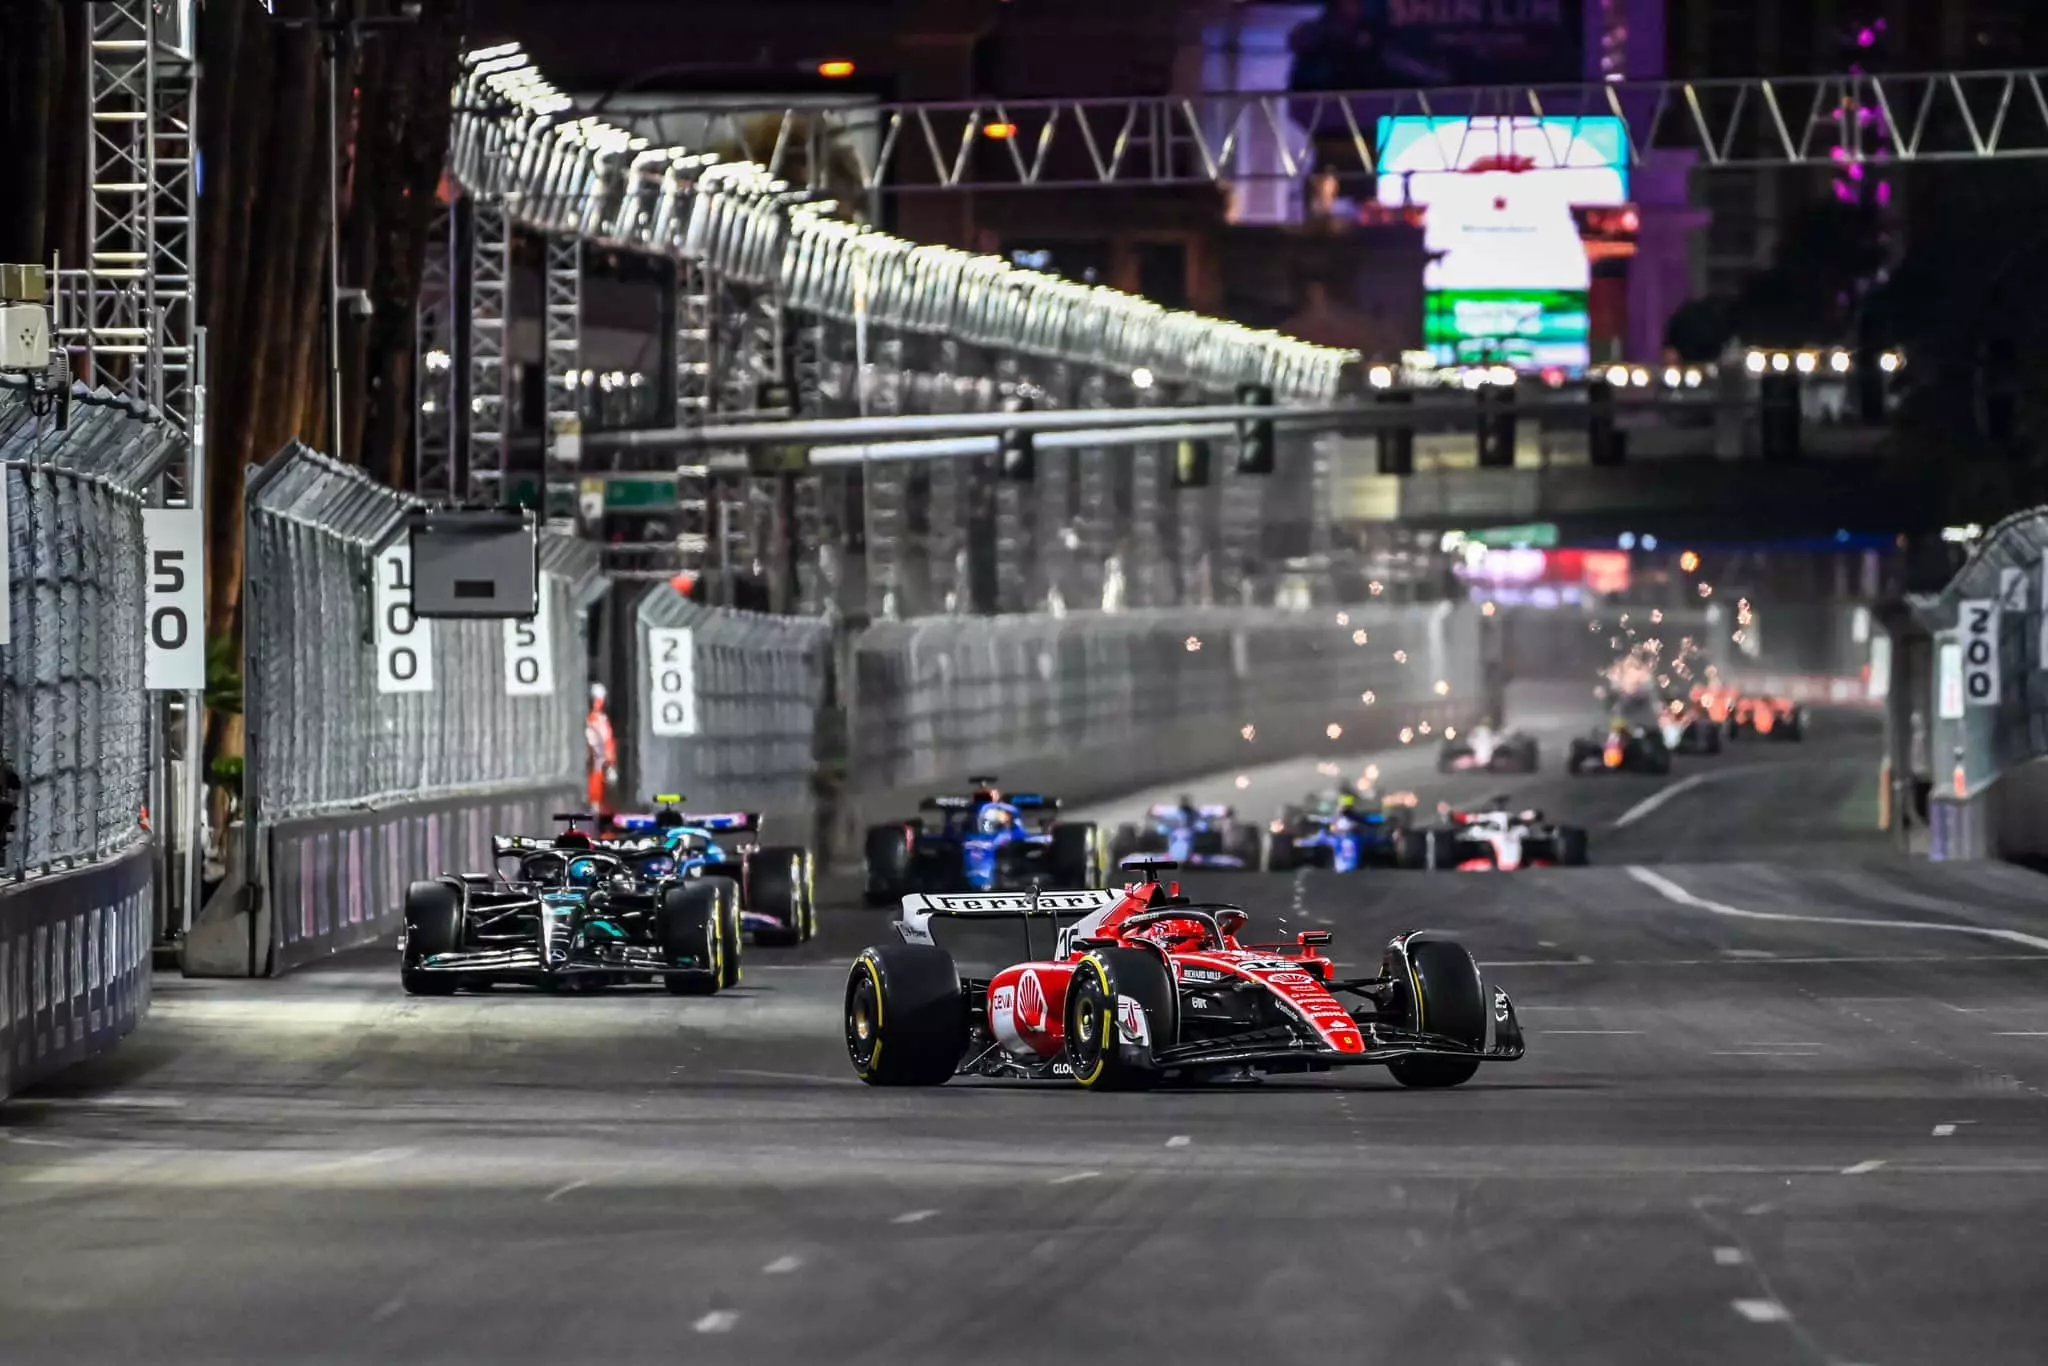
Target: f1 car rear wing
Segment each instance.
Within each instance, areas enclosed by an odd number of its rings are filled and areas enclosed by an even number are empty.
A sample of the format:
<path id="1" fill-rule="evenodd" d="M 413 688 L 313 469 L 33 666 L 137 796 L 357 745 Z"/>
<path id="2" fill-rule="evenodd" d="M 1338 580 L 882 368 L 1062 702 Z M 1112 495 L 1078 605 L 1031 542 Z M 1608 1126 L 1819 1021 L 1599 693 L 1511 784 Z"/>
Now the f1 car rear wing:
<path id="1" fill-rule="evenodd" d="M 898 932 L 906 942 L 939 946 L 976 964 L 985 960 L 999 967 L 1030 958 L 1054 956 L 1063 930 L 1091 917 L 1107 913 L 1125 900 L 1127 893 L 1119 889 L 1027 893 L 947 894 L 913 894 L 903 897 Z"/>
<path id="2" fill-rule="evenodd" d="M 717 834 L 754 834 L 759 832 L 764 817 L 760 812 L 715 813 L 707 814 L 683 812 L 664 822 L 665 812 L 652 813 L 625 813 L 614 815 L 610 822 L 612 829 L 622 834 L 637 835 L 664 829 L 685 827 L 702 829 Z"/>
<path id="3" fill-rule="evenodd" d="M 1197 819 L 1214 821 L 1229 820 L 1234 814 L 1234 809 L 1226 805 L 1203 805 L 1192 808 Z M 1162 804 L 1149 807 L 1149 815 L 1154 818 L 1166 819 L 1179 817 L 1187 809 L 1173 804 Z"/>

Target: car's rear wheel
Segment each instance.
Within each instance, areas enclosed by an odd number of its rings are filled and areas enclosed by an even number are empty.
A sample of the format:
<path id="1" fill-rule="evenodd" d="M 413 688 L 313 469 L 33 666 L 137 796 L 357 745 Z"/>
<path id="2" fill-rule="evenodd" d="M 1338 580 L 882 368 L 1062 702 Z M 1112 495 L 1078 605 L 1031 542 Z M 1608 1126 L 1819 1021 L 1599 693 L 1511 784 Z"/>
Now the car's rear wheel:
<path id="1" fill-rule="evenodd" d="M 887 906 L 909 891 L 917 827 L 902 823 L 870 827 L 865 836 L 864 855 L 866 884 L 865 899 L 870 906 Z"/>
<path id="2" fill-rule="evenodd" d="M 850 971 L 845 998 L 846 1041 L 851 1061 L 862 1081 L 875 1086 L 936 1086 L 952 1078 L 968 1048 L 970 1026 L 967 1002 L 954 961 L 946 951 L 931 945 L 885 944 L 863 950 Z"/>
<path id="3" fill-rule="evenodd" d="M 749 860 L 748 909 L 757 914 L 773 917 L 779 922 L 779 928 L 755 930 L 757 944 L 782 947 L 797 945 L 807 937 L 803 879 L 804 851 L 796 848 L 772 848 L 756 851 Z"/>
<path id="4" fill-rule="evenodd" d="M 1294 835 L 1289 832 L 1274 832 L 1267 843 L 1264 858 L 1266 870 L 1278 872 L 1292 871 L 1297 864 L 1298 854 Z"/>
<path id="5" fill-rule="evenodd" d="M 1145 1090 L 1157 1084 L 1161 1074 L 1152 1061 L 1157 1049 L 1173 1044 L 1178 1038 L 1178 995 L 1163 958 L 1144 949 L 1109 948 L 1095 950 L 1082 959 L 1070 980 L 1064 1019 L 1066 1056 L 1075 1081 L 1084 1088 L 1099 1090 Z M 1140 1038 L 1125 1038 L 1126 1016 Z"/>
<path id="6" fill-rule="evenodd" d="M 1102 879 L 1098 826 L 1088 822 L 1055 824 L 1051 833 L 1051 861 L 1054 884 L 1061 889 L 1090 890 L 1100 887 Z"/>
<path id="7" fill-rule="evenodd" d="M 1555 838 L 1557 853 L 1557 862 L 1562 866 L 1585 866 L 1588 862 L 1589 849 L 1587 832 L 1583 829 L 1574 827 L 1560 827 L 1556 832 Z"/>
<path id="8" fill-rule="evenodd" d="M 664 985 L 669 994 L 689 996 L 714 995 L 724 983 L 725 907 L 736 902 L 731 883 L 724 879 L 710 879 L 666 888 L 662 894 L 659 927 L 661 944 L 669 964 L 682 970 L 664 974 Z"/>

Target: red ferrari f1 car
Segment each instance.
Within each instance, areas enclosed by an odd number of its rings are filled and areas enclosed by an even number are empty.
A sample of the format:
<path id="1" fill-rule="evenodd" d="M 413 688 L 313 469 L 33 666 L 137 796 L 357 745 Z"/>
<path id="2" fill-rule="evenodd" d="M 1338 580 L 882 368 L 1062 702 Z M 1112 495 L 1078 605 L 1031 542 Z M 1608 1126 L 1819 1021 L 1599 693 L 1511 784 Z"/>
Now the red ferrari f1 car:
<path id="1" fill-rule="evenodd" d="M 851 968 L 845 999 L 846 1043 L 857 1074 L 870 1085 L 939 1085 L 956 1076 L 1068 1079 L 1093 1090 L 1142 1090 L 1164 1081 L 1247 1079 L 1257 1073 L 1319 1072 L 1346 1065 L 1382 1064 L 1407 1087 L 1451 1087 L 1471 1079 L 1481 1062 L 1519 1060 L 1525 1049 L 1515 1009 L 1504 990 L 1488 991 L 1469 952 L 1451 940 L 1426 932 L 1405 933 L 1389 942 L 1377 977 L 1340 980 L 1320 948 L 1332 939 L 1328 930 L 1299 934 L 1294 945 L 1246 945 L 1235 937 L 1248 918 L 1237 906 L 1193 902 L 1155 877 L 1174 863 L 1132 861 L 1148 880 L 1119 890 L 904 897 L 898 942 L 866 948 Z M 996 965 L 985 977 L 960 966 L 978 957 Z"/>

